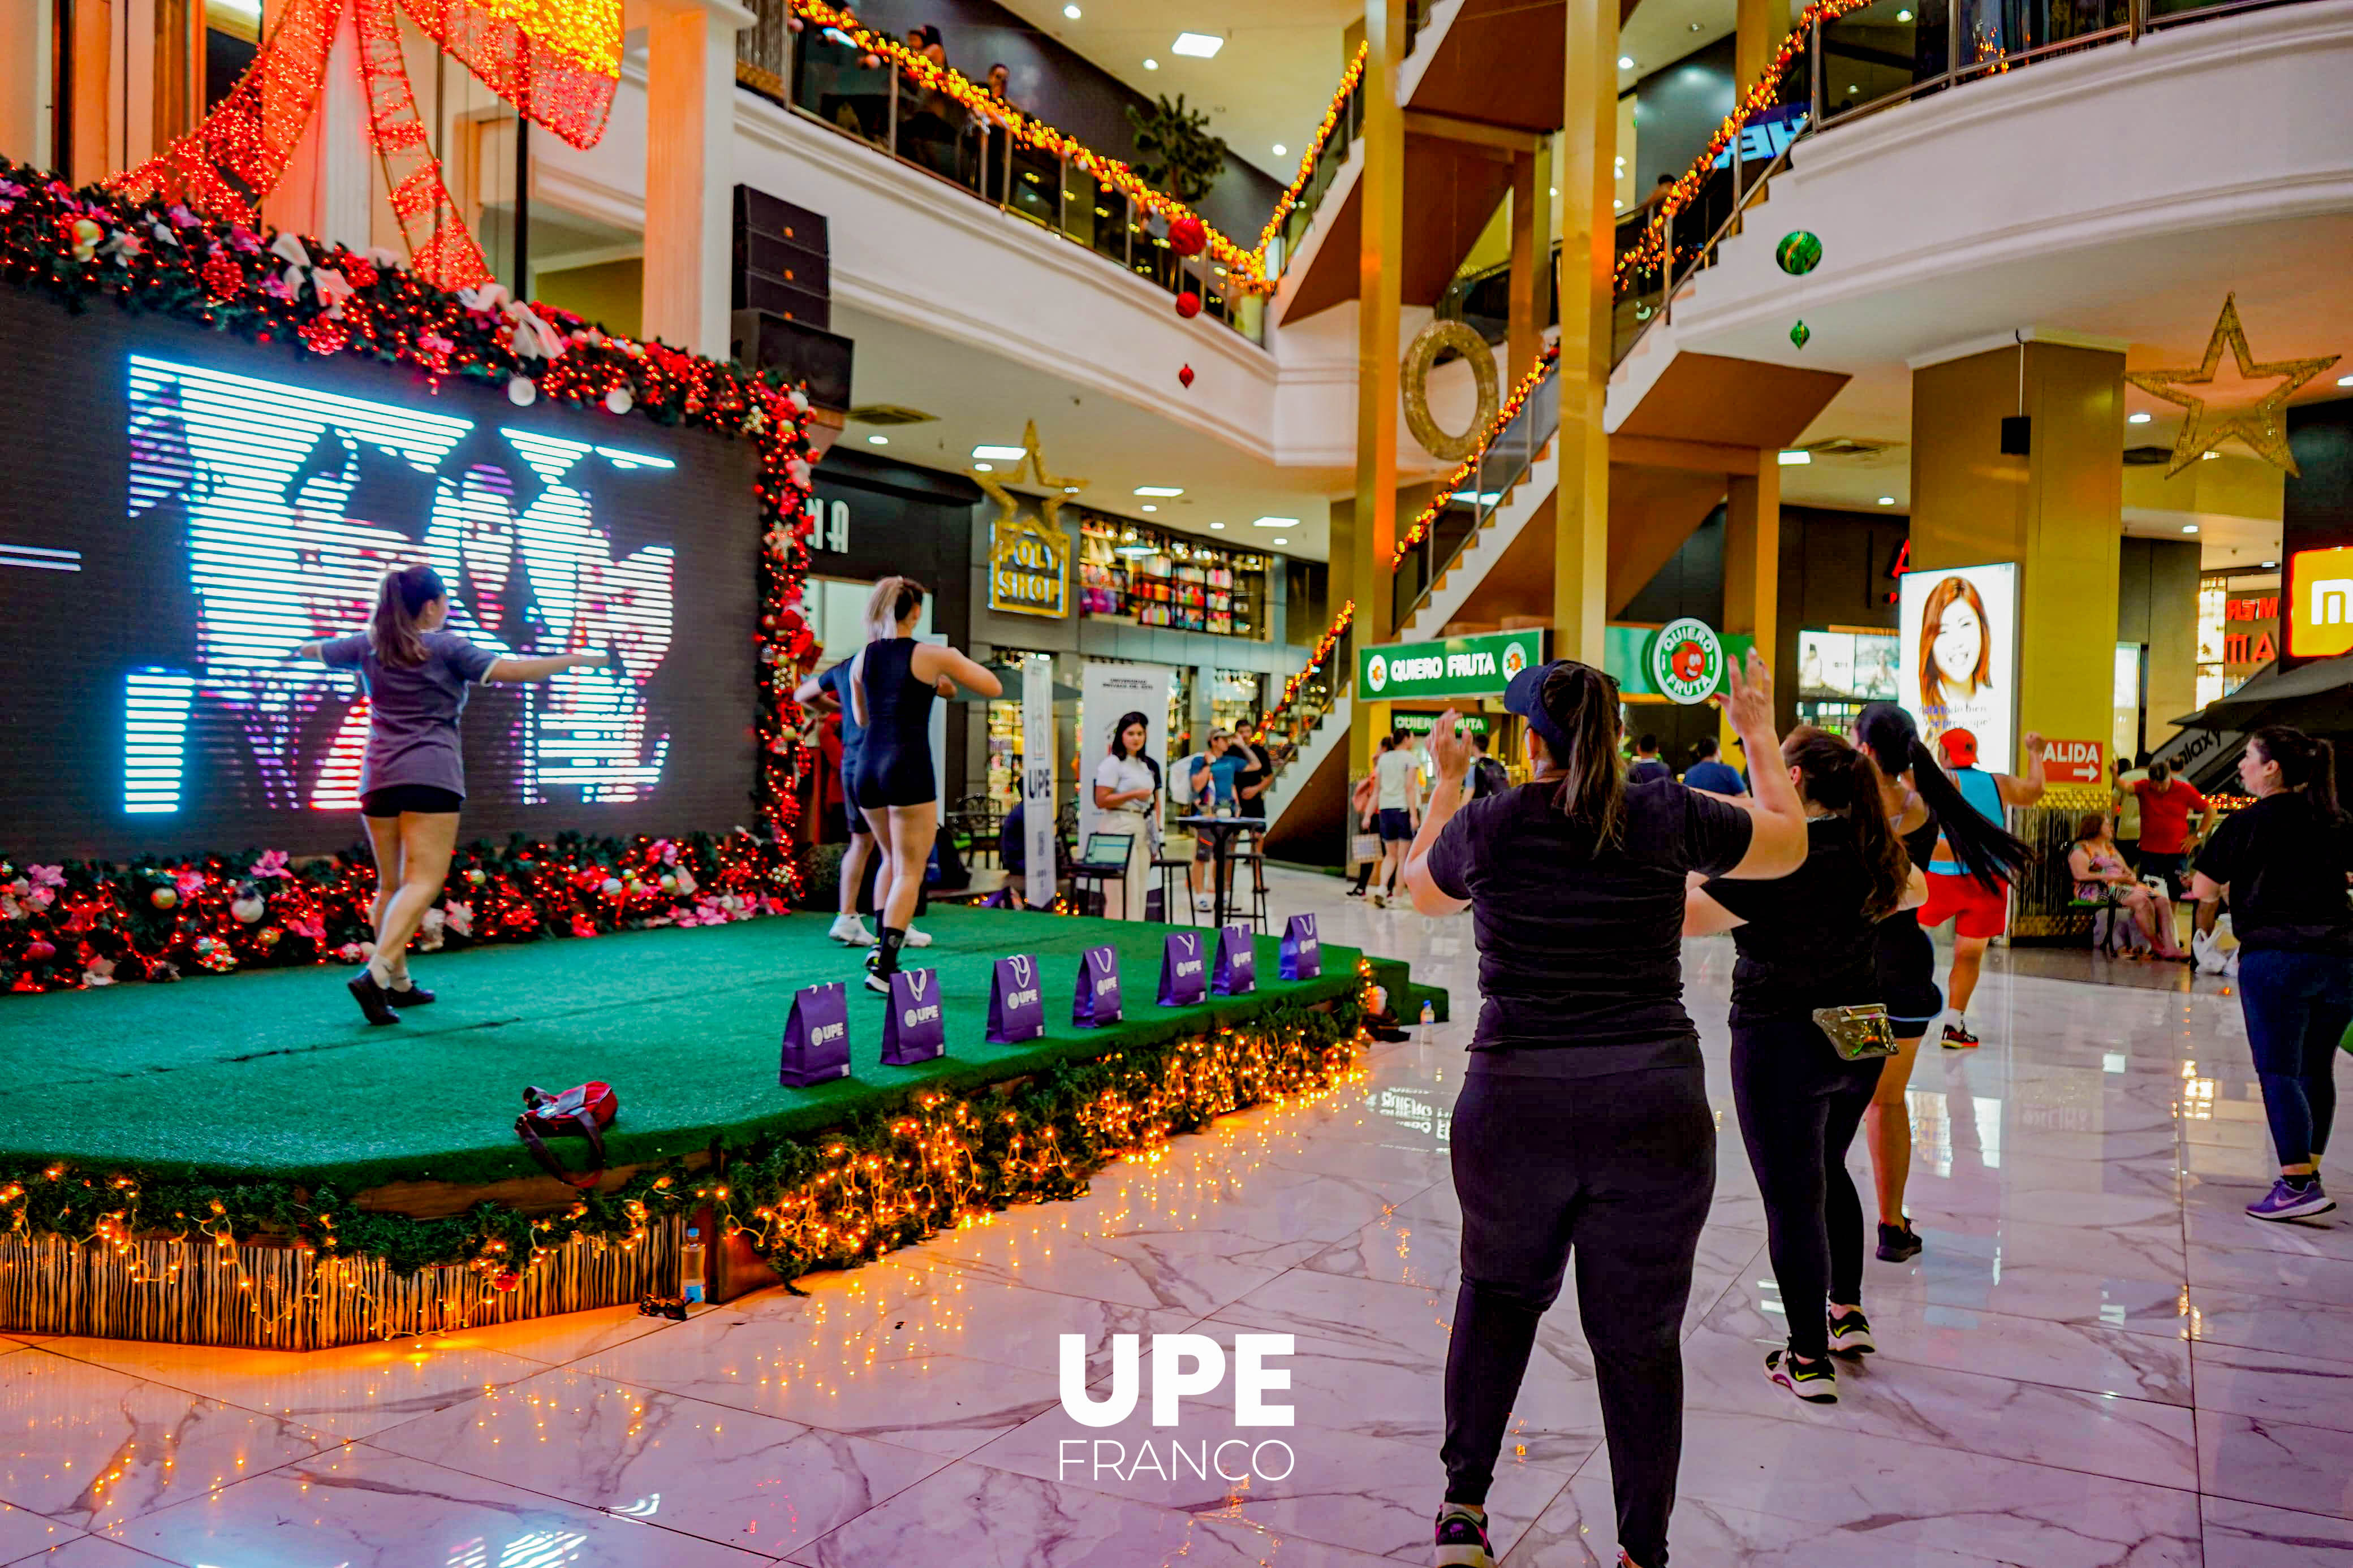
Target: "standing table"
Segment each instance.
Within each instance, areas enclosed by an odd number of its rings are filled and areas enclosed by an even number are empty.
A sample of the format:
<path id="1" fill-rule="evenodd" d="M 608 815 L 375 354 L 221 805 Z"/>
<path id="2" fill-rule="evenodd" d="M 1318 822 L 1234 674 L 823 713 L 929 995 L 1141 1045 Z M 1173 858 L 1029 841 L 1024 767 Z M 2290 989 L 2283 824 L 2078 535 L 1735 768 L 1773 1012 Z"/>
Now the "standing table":
<path id="1" fill-rule="evenodd" d="M 1234 816 L 1195 815 L 1177 817 L 1176 822 L 1198 837 L 1206 836 L 1210 839 L 1214 869 L 1213 923 L 1220 928 L 1226 924 L 1229 911 L 1229 856 L 1233 838 L 1242 832 L 1257 832 L 1265 826 L 1264 818 Z"/>

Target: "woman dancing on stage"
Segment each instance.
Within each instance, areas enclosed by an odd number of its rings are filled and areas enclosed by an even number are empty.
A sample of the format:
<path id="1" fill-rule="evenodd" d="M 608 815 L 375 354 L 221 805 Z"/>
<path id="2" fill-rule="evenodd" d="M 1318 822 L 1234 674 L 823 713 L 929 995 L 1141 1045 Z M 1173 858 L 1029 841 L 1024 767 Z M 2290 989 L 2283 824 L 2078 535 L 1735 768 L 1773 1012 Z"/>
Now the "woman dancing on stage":
<path id="1" fill-rule="evenodd" d="M 371 910 L 376 947 L 368 965 L 347 984 L 371 1025 L 398 1023 L 397 1008 L 428 1005 L 435 994 L 414 986 L 407 971 L 406 945 L 441 890 L 454 846 L 466 783 L 458 726 L 472 683 L 535 681 L 566 669 L 608 664 L 612 656 L 604 651 L 532 658 L 500 657 L 443 629 L 450 605 L 442 580 L 431 567 L 419 564 L 385 573 L 366 632 L 302 644 L 295 657 L 319 659 L 331 668 L 355 669 L 370 703 L 369 731 L 358 784 L 362 816 L 377 869 L 378 890 Z"/>
<path id="2" fill-rule="evenodd" d="M 1415 910 L 1430 916 L 1472 910 L 1482 1005 L 1453 1120 L 1451 1157 L 1462 1213 L 1461 1279 L 1446 1366 L 1445 1498 L 1436 1528 L 1436 1562 L 1446 1568 L 1492 1568 L 1484 1501 L 1540 1321 L 1574 1258 L 1583 1330 L 1592 1349 L 1617 1508 L 1621 1563 L 1662 1568 L 1682 1447 L 1681 1326 L 1715 1181 L 1715 1126 L 1696 1033 L 1682 1005 L 1681 940 L 1687 872 L 1768 879 L 1796 869 L 1808 850 L 1804 811 L 1786 769 L 1757 766 L 1753 811 L 1666 781 L 1629 784 L 1620 775 L 1618 688 L 1599 668 L 1565 659 L 1524 670 L 1506 688 L 1505 708 L 1525 718 L 1535 782 L 1463 805 L 1471 747 L 1450 710 L 1430 739 L 1440 776 L 1404 869 Z M 1776 751 L 1770 675 L 1752 650 L 1746 672 L 1730 670 L 1729 717 L 1752 759 Z"/>
<path id="3" fill-rule="evenodd" d="M 922 612 L 925 589 L 912 579 L 892 575 L 878 581 L 867 605 L 867 624 L 871 641 L 854 658 L 850 679 L 854 717 L 865 732 L 854 784 L 855 802 L 870 825 L 881 862 L 874 892 L 881 931 L 868 959 L 867 988 L 887 997 L 922 886 L 938 826 L 938 801 L 929 728 L 934 696 L 950 697 L 959 685 L 985 698 L 997 698 L 1003 689 L 997 677 L 950 646 L 917 642 L 913 635 Z"/>

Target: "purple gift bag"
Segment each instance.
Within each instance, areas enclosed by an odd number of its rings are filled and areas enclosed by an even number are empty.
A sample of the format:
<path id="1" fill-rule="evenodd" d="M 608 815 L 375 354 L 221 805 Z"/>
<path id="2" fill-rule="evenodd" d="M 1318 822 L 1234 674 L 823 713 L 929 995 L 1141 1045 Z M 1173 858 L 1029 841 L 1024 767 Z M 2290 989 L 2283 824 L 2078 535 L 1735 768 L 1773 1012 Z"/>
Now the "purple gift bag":
<path id="1" fill-rule="evenodd" d="M 1315 916 L 1312 913 L 1291 916 L 1280 946 L 1279 969 L 1281 978 L 1289 981 L 1318 978 L 1321 972 L 1320 941 L 1317 934 Z"/>
<path id="2" fill-rule="evenodd" d="M 1074 991 L 1072 1012 L 1073 1025 L 1098 1028 L 1121 1022 L 1123 1016 L 1117 950 L 1107 945 L 1085 950 Z"/>
<path id="3" fill-rule="evenodd" d="M 778 1081 L 784 1087 L 797 1088 L 849 1076 L 845 984 L 837 981 L 800 989 L 794 997 L 783 1037 Z"/>
<path id="4" fill-rule="evenodd" d="M 1249 926 L 1237 923 L 1219 928 L 1210 989 L 1213 994 L 1226 996 L 1246 994 L 1255 991 L 1255 955 L 1252 931 Z"/>
<path id="5" fill-rule="evenodd" d="M 919 1064 L 944 1055 L 944 1028 L 936 969 L 898 971 L 892 975 L 881 1045 L 881 1060 L 884 1065 L 904 1066 Z"/>
<path id="6" fill-rule="evenodd" d="M 995 1045 L 1018 1043 L 1042 1037 L 1045 1031 L 1039 964 L 1034 955 L 1018 955 L 995 961 L 985 1040 Z"/>
<path id="7" fill-rule="evenodd" d="M 1166 936 L 1157 1004 L 1165 1006 L 1195 1005 L 1205 997 L 1208 967 L 1201 937 L 1196 931 L 1174 931 Z"/>

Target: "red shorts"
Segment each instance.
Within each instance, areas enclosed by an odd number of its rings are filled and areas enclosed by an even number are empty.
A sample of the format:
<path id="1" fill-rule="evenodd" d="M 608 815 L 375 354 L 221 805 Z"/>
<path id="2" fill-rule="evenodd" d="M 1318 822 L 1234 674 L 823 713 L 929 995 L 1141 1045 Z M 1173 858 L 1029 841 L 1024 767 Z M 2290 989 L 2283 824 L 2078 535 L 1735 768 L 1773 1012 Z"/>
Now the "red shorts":
<path id="1" fill-rule="evenodd" d="M 2009 885 L 2003 882 L 1990 891 L 1973 876 L 1940 874 L 1932 870 L 1925 873 L 1928 890 L 1926 902 L 1917 910 L 1918 924 L 1927 930 L 1955 921 L 1957 936 L 1989 939 L 2001 935 L 2006 928 Z"/>

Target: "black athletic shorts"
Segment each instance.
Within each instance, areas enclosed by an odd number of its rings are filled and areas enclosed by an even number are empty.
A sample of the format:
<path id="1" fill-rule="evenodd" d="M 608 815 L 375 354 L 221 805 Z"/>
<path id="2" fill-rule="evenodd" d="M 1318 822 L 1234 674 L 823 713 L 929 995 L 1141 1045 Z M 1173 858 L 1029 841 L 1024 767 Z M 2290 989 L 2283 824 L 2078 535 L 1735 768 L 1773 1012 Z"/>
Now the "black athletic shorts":
<path id="1" fill-rule="evenodd" d="M 380 818 L 396 816 L 404 813 L 454 814 L 460 810 L 463 799 L 458 793 L 438 787 L 418 784 L 401 784 L 382 787 L 366 793 L 360 799 L 364 816 Z"/>

